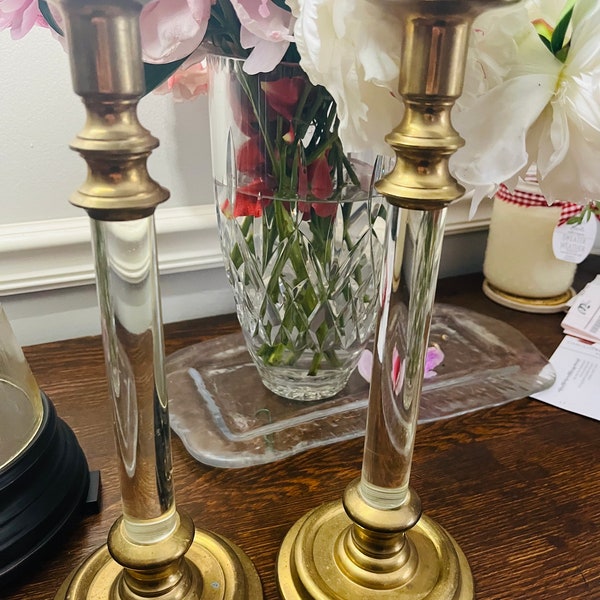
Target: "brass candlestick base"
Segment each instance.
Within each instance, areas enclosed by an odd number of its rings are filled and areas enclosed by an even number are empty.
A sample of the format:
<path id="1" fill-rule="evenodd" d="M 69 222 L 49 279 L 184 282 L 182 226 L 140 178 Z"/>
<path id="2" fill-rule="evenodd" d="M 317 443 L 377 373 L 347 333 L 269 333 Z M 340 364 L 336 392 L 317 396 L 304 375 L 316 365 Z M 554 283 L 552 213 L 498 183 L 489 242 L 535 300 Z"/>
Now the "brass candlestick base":
<path id="1" fill-rule="evenodd" d="M 257 572 L 249 559 L 236 545 L 216 534 L 194 529 L 191 519 L 180 512 L 180 526 L 176 532 L 161 542 L 149 545 L 138 545 L 126 540 L 122 534 L 121 519 L 117 520 L 110 531 L 108 543 L 97 550 L 67 578 L 56 595 L 55 600 L 82 600 L 90 598 L 117 600 L 130 600 L 142 598 L 160 598 L 164 600 L 256 600 L 262 598 L 262 588 Z M 125 567 L 114 559 L 127 561 L 129 567 Z"/>
<path id="2" fill-rule="evenodd" d="M 423 515 L 419 516 L 420 502 L 413 492 L 407 505 L 397 509 L 382 511 L 366 506 L 358 494 L 358 480 L 348 487 L 343 502 L 333 502 L 322 506 L 307 514 L 290 529 L 281 547 L 278 559 L 278 580 L 280 592 L 284 600 L 392 599 L 415 600 L 472 600 L 474 596 L 473 581 L 468 563 L 463 553 L 450 535 L 434 521 Z M 370 524 L 358 525 L 354 513 L 357 509 Z"/>

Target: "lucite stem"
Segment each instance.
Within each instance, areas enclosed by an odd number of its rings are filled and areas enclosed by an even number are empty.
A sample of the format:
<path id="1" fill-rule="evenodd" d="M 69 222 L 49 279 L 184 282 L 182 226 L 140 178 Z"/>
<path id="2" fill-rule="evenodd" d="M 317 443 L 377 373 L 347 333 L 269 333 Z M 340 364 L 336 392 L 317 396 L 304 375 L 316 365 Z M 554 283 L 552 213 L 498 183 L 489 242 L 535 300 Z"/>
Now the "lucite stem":
<path id="1" fill-rule="evenodd" d="M 380 296 L 380 310 L 373 350 L 373 361 L 360 493 L 368 504 L 383 510 L 401 506 L 407 495 L 428 343 L 447 208 L 431 210 L 402 209 L 391 205 L 387 226 L 386 251 Z"/>
<path id="2" fill-rule="evenodd" d="M 143 544 L 159 541 L 171 533 L 177 525 L 172 477 L 172 466 L 166 384 L 163 363 L 164 350 L 155 245 L 154 216 L 129 221 L 106 221 L 91 219 L 96 263 L 97 283 L 110 396 L 113 402 L 115 436 L 119 460 L 124 529 L 131 541 Z"/>

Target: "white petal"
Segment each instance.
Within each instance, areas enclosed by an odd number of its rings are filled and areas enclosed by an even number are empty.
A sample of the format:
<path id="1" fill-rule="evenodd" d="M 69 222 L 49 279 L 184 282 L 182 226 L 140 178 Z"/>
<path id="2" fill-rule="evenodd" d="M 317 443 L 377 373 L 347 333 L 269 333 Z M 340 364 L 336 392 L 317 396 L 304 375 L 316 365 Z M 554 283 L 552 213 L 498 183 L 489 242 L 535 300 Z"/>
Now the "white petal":
<path id="1" fill-rule="evenodd" d="M 536 120 L 552 96 L 555 82 L 555 78 L 550 75 L 525 75 L 507 81 L 476 100 L 468 110 L 453 114 L 453 120 L 456 128 L 466 141 L 465 145 L 451 159 L 451 168 L 458 179 L 469 187 L 475 187 L 502 183 L 527 165 L 526 136 L 528 129 Z"/>
<path id="2" fill-rule="evenodd" d="M 340 121 L 339 133 L 346 151 L 370 150 L 389 154 L 390 149 L 383 139 L 399 121 L 403 111 L 402 102 L 393 96 L 397 90 L 400 44 L 398 36 L 399 26 L 385 18 L 380 8 L 366 0 L 347 0 L 340 2 L 333 0 L 306 0 L 300 3 L 294 34 L 301 60 L 301 65 L 313 83 L 325 86 L 336 102 Z"/>

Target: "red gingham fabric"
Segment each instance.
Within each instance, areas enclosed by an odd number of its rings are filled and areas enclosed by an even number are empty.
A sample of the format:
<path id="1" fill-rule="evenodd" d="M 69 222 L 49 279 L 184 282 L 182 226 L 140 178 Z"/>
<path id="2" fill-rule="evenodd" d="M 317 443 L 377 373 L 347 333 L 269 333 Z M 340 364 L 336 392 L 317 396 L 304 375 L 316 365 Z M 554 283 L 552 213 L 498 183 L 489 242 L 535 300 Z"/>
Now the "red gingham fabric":
<path id="1" fill-rule="evenodd" d="M 583 210 L 583 206 L 574 203 L 564 202 L 555 202 L 550 206 L 543 195 L 528 192 L 516 189 L 512 192 L 502 183 L 496 194 L 500 200 L 521 206 L 530 207 L 547 206 L 559 207 L 561 210 L 558 226 L 567 222 L 571 217 L 576 216 Z M 536 182 L 526 177 L 526 181 Z"/>

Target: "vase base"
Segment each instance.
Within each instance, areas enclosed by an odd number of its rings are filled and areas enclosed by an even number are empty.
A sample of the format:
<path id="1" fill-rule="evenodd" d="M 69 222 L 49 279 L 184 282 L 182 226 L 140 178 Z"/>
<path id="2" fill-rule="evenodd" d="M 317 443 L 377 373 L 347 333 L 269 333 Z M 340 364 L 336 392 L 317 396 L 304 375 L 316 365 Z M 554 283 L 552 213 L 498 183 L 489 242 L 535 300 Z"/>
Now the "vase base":
<path id="1" fill-rule="evenodd" d="M 263 384 L 272 392 L 284 399 L 300 402 L 311 402 L 333 398 L 345 388 L 352 372 L 350 369 L 323 369 L 314 376 L 308 376 L 304 370 L 298 371 L 297 369 L 281 367 L 271 368 L 262 366 L 257 368 Z"/>
<path id="2" fill-rule="evenodd" d="M 365 573 L 364 581 L 360 576 L 360 572 L 353 569 L 353 576 L 349 576 L 342 567 L 344 561 L 338 556 L 340 546 L 339 541 L 353 524 L 344 509 L 342 502 L 332 502 L 313 510 L 303 517 L 290 529 L 283 542 L 278 557 L 277 572 L 279 589 L 283 600 L 372 600 L 474 600 L 474 586 L 471 571 L 466 558 L 454 539 L 437 523 L 424 515 L 406 534 L 413 555 L 411 560 L 398 566 L 397 570 L 387 573 Z"/>
<path id="3" fill-rule="evenodd" d="M 500 289 L 494 286 L 485 279 L 482 286 L 483 293 L 493 301 L 505 307 L 524 312 L 542 314 L 548 314 L 561 312 L 568 309 L 568 302 L 575 296 L 575 292 L 573 288 L 569 288 L 566 292 L 552 297 L 542 298 L 532 298 L 511 294 Z"/>

